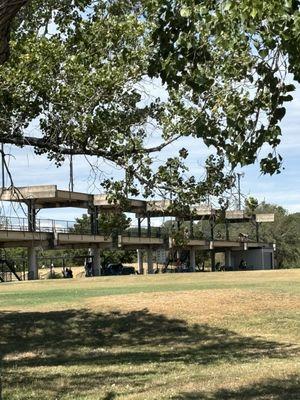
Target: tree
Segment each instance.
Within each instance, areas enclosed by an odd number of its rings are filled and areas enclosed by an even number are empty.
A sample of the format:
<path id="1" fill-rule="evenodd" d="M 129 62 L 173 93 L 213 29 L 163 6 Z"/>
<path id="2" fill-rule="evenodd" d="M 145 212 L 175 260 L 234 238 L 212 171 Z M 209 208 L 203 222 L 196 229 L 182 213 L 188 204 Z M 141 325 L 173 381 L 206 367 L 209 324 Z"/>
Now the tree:
<path id="1" fill-rule="evenodd" d="M 21 8 L 23 6 L 29 1 L 27 0 L 17 0 L 13 1 L 5 0 L 0 0 L 0 65 L 4 63 L 8 59 L 9 55 L 9 43 L 10 29 L 13 19 Z"/>
<path id="2" fill-rule="evenodd" d="M 162 126 L 165 104 L 157 99 L 143 99 L 142 82 L 147 71 L 149 27 L 149 22 L 142 18 L 143 10 L 140 3 L 125 1 L 67 1 L 61 2 L 50 0 L 42 5 L 31 1 L 20 18 L 22 25 L 16 24 L 12 34 L 10 60 L 0 70 L 1 85 L 0 92 L 1 119 L 0 124 L 0 141 L 20 146 L 29 145 L 34 146 L 38 154 L 46 153 L 60 165 L 66 154 L 95 155 L 115 163 L 126 171 L 126 179 L 114 183 L 110 178 L 102 183 L 105 188 L 119 195 L 138 194 L 134 179 L 144 184 L 144 196 L 151 195 L 155 186 L 165 190 L 171 188 L 175 194 L 174 183 L 181 186 L 182 190 L 189 187 L 197 189 L 195 178 L 185 181 L 182 176 L 186 168 L 181 161 L 187 156 L 184 150 L 177 156 L 168 158 L 166 166 L 162 166 L 157 173 L 153 173 L 151 155 L 160 151 L 181 135 L 162 132 L 160 145 L 145 146 L 150 125 Z M 34 137 L 26 135 L 26 130 L 33 120 L 39 120 L 40 135 Z"/>
<path id="3" fill-rule="evenodd" d="M 112 194 L 112 199 L 122 196 L 143 194 L 146 198 L 158 191 L 171 193 L 175 205 L 186 205 L 203 199 L 209 194 L 220 196 L 234 184 L 233 169 L 238 165 L 247 165 L 256 161 L 258 149 L 267 144 L 270 149 L 268 156 L 259 160 L 262 173 L 278 173 L 281 166 L 281 158 L 277 151 L 281 133 L 279 125 L 285 113 L 284 103 L 292 100 L 293 85 L 286 82 L 285 75 L 288 70 L 293 73 L 296 80 L 300 78 L 299 61 L 299 2 L 294 0 L 262 2 L 258 1 L 208 0 L 98 0 L 48 0 L 42 3 L 33 0 L 22 10 L 11 31 L 11 58 L 0 68 L 0 141 L 21 146 L 32 145 L 38 154 L 45 153 L 59 165 L 67 154 L 94 155 L 114 163 L 125 171 L 123 180 L 105 179 L 101 185 Z M 177 140 L 186 137 L 192 137 L 209 147 L 207 160 L 203 160 L 204 172 L 200 179 L 185 166 L 190 150 L 185 148 L 158 163 L 157 155 Z M 166 101 L 150 97 L 149 77 L 156 82 L 163 81 Z M 40 134 L 34 138 L 25 134 L 31 122 L 39 120 Z M 152 126 L 156 129 L 155 146 L 148 145 Z"/>
<path id="4" fill-rule="evenodd" d="M 270 223 L 263 223 L 259 224 L 259 239 L 263 242 L 276 244 L 276 264 L 277 268 L 285 268 L 298 267 L 300 260 L 300 231 L 297 216 L 297 214 L 289 214 L 287 210 L 280 206 L 266 203 L 265 202 L 258 204 L 257 200 L 251 197 L 246 202 L 249 214 L 262 213 L 274 213 L 274 222 Z M 237 238 L 240 232 L 246 232 L 251 240 L 256 240 L 256 229 L 255 224 L 250 222 L 251 223 L 231 224 L 230 229 L 230 234 L 231 238 Z"/>
<path id="5" fill-rule="evenodd" d="M 118 212 L 112 213 L 100 213 L 98 223 L 98 228 L 100 233 L 109 236 L 114 230 L 119 234 L 123 233 L 127 229 L 128 229 L 130 225 L 131 219 L 127 217 L 124 213 Z M 81 218 L 77 218 L 73 228 L 70 228 L 70 232 L 72 233 L 91 234 L 91 219 L 89 215 L 83 214 Z"/>
<path id="6" fill-rule="evenodd" d="M 109 237 L 111 235 L 116 237 L 120 234 L 124 233 L 125 230 L 129 228 L 131 220 L 124 213 L 120 213 L 101 213 L 98 224 L 99 233 Z M 136 252 L 131 250 L 121 250 L 117 248 L 115 249 L 104 249 L 101 253 L 101 264 L 104 266 L 112 262 L 133 262 L 136 256 Z M 76 219 L 74 227 L 70 229 L 70 233 L 91 234 L 91 223 L 90 216 L 83 214 L 82 217 Z M 72 257 L 77 256 L 83 256 L 87 254 L 86 250 L 66 250 L 67 254 Z"/>
<path id="7" fill-rule="evenodd" d="M 290 268 L 294 266 L 299 266 L 300 258 L 300 232 L 298 228 L 296 217 L 292 214 L 289 214 L 282 206 L 273 205 L 262 203 L 257 209 L 258 212 L 273 213 L 275 214 L 275 220 L 273 223 L 261 224 L 260 230 L 261 240 L 272 243 L 272 242 L 276 243 L 276 260 L 277 268 Z"/>
<path id="8" fill-rule="evenodd" d="M 285 114 L 284 103 L 293 99 L 290 93 L 295 87 L 285 81 L 287 71 L 293 72 L 296 80 L 300 78 L 299 48 L 300 18 L 298 1 L 271 1 L 265 2 L 244 0 L 237 2 L 233 0 L 212 1 L 208 0 L 181 0 L 169 1 L 161 1 L 161 6 L 155 17 L 155 27 L 152 34 L 152 59 L 149 65 L 149 76 L 159 76 L 173 94 L 175 101 L 180 101 L 189 117 L 183 129 L 193 131 L 194 135 L 203 139 L 207 146 L 214 146 L 221 160 L 226 156 L 232 166 L 251 164 L 257 159 L 257 151 L 265 144 L 271 148 L 268 156 L 261 159 L 260 164 L 262 172 L 272 174 L 279 171 L 281 164 L 281 158 L 275 150 L 280 142 L 281 131 L 279 124 Z"/>

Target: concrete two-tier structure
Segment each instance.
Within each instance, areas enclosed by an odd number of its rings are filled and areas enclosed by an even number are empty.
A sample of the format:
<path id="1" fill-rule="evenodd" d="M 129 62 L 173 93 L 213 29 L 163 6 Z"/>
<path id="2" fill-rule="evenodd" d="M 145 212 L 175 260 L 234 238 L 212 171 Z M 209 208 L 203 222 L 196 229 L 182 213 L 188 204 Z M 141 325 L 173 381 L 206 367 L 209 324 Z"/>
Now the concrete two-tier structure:
<path id="1" fill-rule="evenodd" d="M 0 227 L 0 247 L 4 248 L 13 247 L 28 247 L 28 279 L 38 279 L 37 249 L 86 248 L 91 249 L 94 266 L 95 275 L 101 275 L 101 249 L 114 247 L 137 250 L 139 270 L 140 274 L 144 272 L 143 263 L 143 252 L 147 253 L 147 273 L 153 273 L 153 251 L 157 249 L 168 249 L 177 247 L 173 240 L 154 233 L 150 218 L 166 216 L 176 218 L 178 228 L 182 221 L 189 221 L 190 227 L 185 247 L 189 252 L 190 270 L 195 270 L 196 264 L 195 250 L 210 250 L 212 257 L 212 267 L 214 267 L 214 255 L 218 252 L 225 252 L 225 264 L 235 269 L 242 258 L 257 268 L 274 268 L 273 244 L 263 243 L 259 240 L 259 224 L 265 222 L 271 222 L 275 219 L 273 214 L 258 214 L 252 217 L 241 211 L 223 211 L 200 205 L 196 205 L 187 210 L 181 211 L 172 208 L 172 203 L 168 200 L 150 201 L 134 199 L 128 199 L 122 204 L 110 202 L 106 195 L 72 192 L 58 189 L 56 185 L 46 185 L 3 189 L 0 193 L 0 200 L 25 204 L 27 208 L 27 223 L 22 226 L 9 226 L 5 222 L 5 216 Z M 91 218 L 90 232 L 82 234 L 74 233 L 70 230 L 63 231 L 54 226 L 49 228 L 45 231 L 37 218 L 37 212 L 42 209 L 49 208 L 64 208 L 73 207 L 87 210 Z M 101 213 L 112 212 L 120 211 L 135 214 L 138 222 L 137 231 L 135 235 L 124 232 L 116 237 L 101 233 L 98 220 Z M 251 242 L 243 238 L 233 241 L 229 239 L 229 223 L 253 221 L 257 227 L 256 240 Z M 193 234 L 193 222 L 206 220 L 211 222 L 211 236 L 209 240 L 195 238 Z M 216 217 L 223 212 L 226 229 L 226 240 L 215 239 L 213 225 Z M 147 220 L 146 235 L 142 227 L 142 220 Z"/>

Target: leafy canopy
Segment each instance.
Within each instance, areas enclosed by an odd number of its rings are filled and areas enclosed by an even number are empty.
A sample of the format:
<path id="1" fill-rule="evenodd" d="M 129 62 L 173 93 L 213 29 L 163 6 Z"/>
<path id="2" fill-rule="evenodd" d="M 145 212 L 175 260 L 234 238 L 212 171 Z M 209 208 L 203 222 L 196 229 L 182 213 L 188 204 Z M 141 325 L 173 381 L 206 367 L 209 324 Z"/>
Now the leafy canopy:
<path id="1" fill-rule="evenodd" d="M 272 174 L 278 172 L 281 164 L 281 157 L 276 152 L 276 147 L 280 142 L 281 130 L 279 124 L 285 114 L 284 103 L 292 100 L 291 92 L 295 89 L 293 85 L 285 82 L 287 71 L 294 73 L 295 78 L 299 81 L 299 17 L 299 1 L 270 1 L 266 2 L 245 0 L 241 1 L 179 0 L 177 1 L 162 1 L 155 20 L 156 26 L 153 32 L 153 51 L 149 69 L 150 76 L 160 76 L 169 88 L 172 88 L 190 114 L 188 122 L 193 121 L 192 125 L 186 126 L 197 137 L 203 138 L 207 146 L 214 146 L 222 159 L 225 155 L 233 167 L 237 165 L 247 165 L 255 162 L 258 150 L 265 144 L 269 145 L 270 153 L 259 161 L 262 172 Z"/>
<path id="2" fill-rule="evenodd" d="M 112 193 L 138 196 L 141 185 L 144 197 L 152 196 L 158 190 L 171 192 L 175 202 L 186 204 L 201 200 L 208 194 L 219 196 L 234 183 L 233 168 L 254 163 L 262 146 L 269 147 L 269 154 L 260 159 L 261 172 L 273 174 L 279 172 L 282 160 L 277 150 L 281 135 L 280 122 L 285 114 L 285 102 L 291 101 L 294 87 L 286 81 L 287 71 L 293 72 L 296 81 L 300 78 L 299 47 L 300 19 L 298 1 L 292 0 L 267 2 L 244 0 L 238 2 L 231 0 L 98 0 L 49 0 L 42 3 L 35 0 L 28 3 L 15 21 L 11 34 L 11 57 L 0 69 L 0 141 L 23 146 L 28 144 L 34 146 L 37 153 L 45 153 L 59 165 L 68 154 L 94 155 L 110 161 L 125 170 L 124 181 L 104 180 L 101 185 Z M 186 167 L 190 149 L 182 148 L 177 155 L 170 147 L 169 154 L 161 163 L 157 160 L 159 153 L 177 140 L 186 136 L 208 146 L 208 158 L 201 161 L 204 168 L 202 177 Z M 165 101 L 152 96 L 153 83 L 164 85 Z M 38 137 L 29 137 L 26 130 L 34 120 L 39 122 L 39 133 Z"/>

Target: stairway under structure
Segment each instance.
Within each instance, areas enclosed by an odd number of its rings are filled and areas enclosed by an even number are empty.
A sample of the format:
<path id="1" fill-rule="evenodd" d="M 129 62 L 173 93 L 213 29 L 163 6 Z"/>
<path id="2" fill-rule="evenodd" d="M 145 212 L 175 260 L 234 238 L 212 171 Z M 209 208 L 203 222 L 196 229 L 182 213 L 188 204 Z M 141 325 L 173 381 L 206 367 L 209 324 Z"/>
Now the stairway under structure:
<path id="1" fill-rule="evenodd" d="M 22 280 L 18 273 L 17 272 L 13 261 L 11 260 L 4 259 L 0 259 L 0 282 L 11 282 L 12 280 L 16 280 L 20 281 Z"/>

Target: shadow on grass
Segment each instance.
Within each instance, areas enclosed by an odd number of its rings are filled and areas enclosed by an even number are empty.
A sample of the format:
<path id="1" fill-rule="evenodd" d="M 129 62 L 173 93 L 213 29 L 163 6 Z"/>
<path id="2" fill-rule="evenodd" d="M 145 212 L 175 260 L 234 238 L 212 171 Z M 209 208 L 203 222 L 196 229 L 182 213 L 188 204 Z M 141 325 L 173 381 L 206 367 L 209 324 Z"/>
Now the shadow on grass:
<path id="1" fill-rule="evenodd" d="M 274 400 L 300 400 L 300 376 L 292 375 L 284 379 L 269 379 L 262 382 L 258 382 L 254 385 L 242 387 L 236 390 L 227 390 L 225 389 L 210 393 L 201 392 L 183 393 L 172 398 L 172 400 L 245 400 L 260 400 L 258 399 L 267 400 L 271 399 Z"/>
<path id="2" fill-rule="evenodd" d="M 135 387 L 137 393 L 144 385 L 145 381 L 154 380 L 157 373 L 155 369 L 151 372 L 137 372 L 136 368 L 142 365 L 173 363 L 211 365 L 221 362 L 235 363 L 255 361 L 261 358 L 285 358 L 294 356 L 295 347 L 257 338 L 243 337 L 231 331 L 210 326 L 206 324 L 190 326 L 184 321 L 150 313 L 146 310 L 123 313 L 118 312 L 104 313 L 93 313 L 87 310 L 67 310 L 51 312 L 4 312 L 0 317 L 1 336 L 0 340 L 4 371 L 3 378 L 3 387 L 16 384 L 22 387 L 31 386 L 42 392 L 49 382 L 49 375 L 40 373 L 37 380 L 32 371 L 28 373 L 23 369 L 22 375 L 15 372 L 17 367 L 33 368 L 54 367 L 76 367 L 76 373 L 65 371 L 64 384 L 58 389 L 52 388 L 53 398 L 59 398 L 70 390 L 78 394 L 83 393 L 89 388 L 114 385 L 116 381 L 120 384 Z M 84 366 L 89 370 L 94 367 L 101 367 L 101 374 L 85 373 Z M 225 393 L 220 397 L 203 397 L 203 399 L 230 398 L 235 399 L 242 398 L 248 399 L 252 397 L 231 397 Z M 111 400 L 116 398 L 115 391 L 108 391 L 102 399 Z M 183 394 L 177 399 L 202 399 L 192 394 Z M 59 380 L 60 375 L 51 370 L 51 381 Z M 131 372 L 132 365 L 136 371 Z"/>

